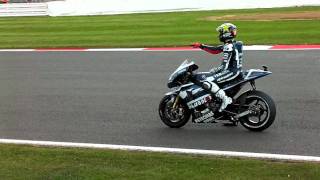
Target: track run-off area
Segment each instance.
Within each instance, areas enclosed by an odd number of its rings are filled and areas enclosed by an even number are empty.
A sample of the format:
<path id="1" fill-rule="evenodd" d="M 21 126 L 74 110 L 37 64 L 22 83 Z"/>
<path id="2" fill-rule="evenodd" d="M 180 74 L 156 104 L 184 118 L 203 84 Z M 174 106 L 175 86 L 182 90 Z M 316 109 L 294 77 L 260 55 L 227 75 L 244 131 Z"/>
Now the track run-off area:
<path id="1" fill-rule="evenodd" d="M 272 96 L 277 106 L 277 115 L 274 124 L 266 131 L 258 133 L 250 132 L 241 126 L 235 127 L 226 127 L 219 124 L 209 124 L 197 125 L 190 122 L 184 127 L 179 129 L 170 129 L 161 122 L 158 113 L 158 103 L 168 90 L 166 86 L 167 78 L 184 59 L 194 60 L 200 67 L 199 71 L 207 71 L 214 66 L 219 66 L 221 56 L 214 56 L 202 51 L 167 51 L 163 49 L 159 51 L 155 50 L 145 51 L 110 51 L 80 52 L 76 50 L 72 51 L 49 51 L 26 52 L 17 50 L 0 52 L 0 139 L 7 139 L 104 144 L 193 149 L 295 155 L 320 157 L 320 120 L 319 116 L 320 94 L 320 50 L 268 50 L 264 51 L 246 50 L 244 57 L 244 69 L 259 68 L 263 65 L 267 65 L 274 74 L 256 81 L 257 89 L 261 90 Z"/>

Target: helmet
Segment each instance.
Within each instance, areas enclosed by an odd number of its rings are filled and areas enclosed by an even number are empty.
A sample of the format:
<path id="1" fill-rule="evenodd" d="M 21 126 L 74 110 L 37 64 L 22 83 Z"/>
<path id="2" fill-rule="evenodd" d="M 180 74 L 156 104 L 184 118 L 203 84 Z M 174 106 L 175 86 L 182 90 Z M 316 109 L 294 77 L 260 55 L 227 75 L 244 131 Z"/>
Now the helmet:
<path id="1" fill-rule="evenodd" d="M 226 42 L 231 40 L 236 37 L 237 32 L 237 28 L 234 24 L 228 23 L 223 23 L 223 24 L 216 28 L 216 31 L 220 32 L 219 33 L 219 40 L 222 42 Z"/>

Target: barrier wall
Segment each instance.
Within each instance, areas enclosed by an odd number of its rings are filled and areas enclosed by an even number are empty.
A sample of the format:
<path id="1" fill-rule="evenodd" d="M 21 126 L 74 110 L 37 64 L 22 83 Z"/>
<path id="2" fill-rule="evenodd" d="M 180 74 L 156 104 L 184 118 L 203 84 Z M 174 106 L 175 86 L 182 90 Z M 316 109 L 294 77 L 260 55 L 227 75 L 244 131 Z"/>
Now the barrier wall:
<path id="1" fill-rule="evenodd" d="M 46 16 L 48 15 L 47 8 L 47 4 L 45 3 L 17 3 L 15 4 L 1 4 L 0 7 L 0 16 L 4 17 L 9 16 Z"/>
<path id="2" fill-rule="evenodd" d="M 215 0 L 159 0 L 90 0 L 67 0 L 63 1 L 56 1 L 45 3 L 32 3 L 0 4 L 0 16 L 43 16 L 47 15 L 54 16 L 66 16 L 89 15 L 123 14 L 137 13 L 160 12 L 189 11 L 209 10 L 230 9 L 260 8 L 282 7 L 310 5 L 320 5 L 320 0 L 266 0 L 262 1 L 246 0 L 229 0 L 227 1 Z"/>
<path id="3" fill-rule="evenodd" d="M 259 8 L 284 7 L 292 6 L 313 5 L 320 5 L 320 0 L 263 0 L 265 1 L 257 0 L 228 0 L 226 1 L 216 0 L 151 0 L 67 0 L 63 2 L 48 2 L 48 12 L 50 16 L 61 16 L 84 15 L 118 14 L 136 13 L 159 12 L 184 11 L 207 10 L 230 9 Z"/>
<path id="4" fill-rule="evenodd" d="M 10 4 L 11 3 L 44 3 L 52 1 L 62 1 L 60 0 L 8 0 Z"/>

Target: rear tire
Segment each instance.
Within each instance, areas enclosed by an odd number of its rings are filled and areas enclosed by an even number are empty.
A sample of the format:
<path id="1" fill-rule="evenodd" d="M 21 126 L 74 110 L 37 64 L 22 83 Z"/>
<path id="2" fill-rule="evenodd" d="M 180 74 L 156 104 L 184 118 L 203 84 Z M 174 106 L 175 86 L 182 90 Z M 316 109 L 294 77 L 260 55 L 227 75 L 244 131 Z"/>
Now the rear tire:
<path id="1" fill-rule="evenodd" d="M 255 131 L 259 132 L 264 130 L 271 126 L 273 123 L 275 119 L 276 113 L 276 106 L 273 100 L 270 96 L 263 92 L 254 90 L 255 91 L 250 91 L 243 94 L 238 98 L 238 100 L 243 105 L 240 112 L 247 111 L 250 107 L 254 113 L 239 119 L 241 124 L 247 129 L 251 131 Z"/>
<path id="2" fill-rule="evenodd" d="M 176 99 L 177 95 L 167 95 L 160 101 L 159 108 L 159 115 L 163 123 L 172 128 L 179 128 L 183 126 L 189 121 L 191 113 L 190 112 L 187 106 L 180 101 L 177 106 L 178 106 L 177 110 L 173 110 L 172 108 L 174 100 Z M 180 112 L 175 112 L 178 111 Z"/>

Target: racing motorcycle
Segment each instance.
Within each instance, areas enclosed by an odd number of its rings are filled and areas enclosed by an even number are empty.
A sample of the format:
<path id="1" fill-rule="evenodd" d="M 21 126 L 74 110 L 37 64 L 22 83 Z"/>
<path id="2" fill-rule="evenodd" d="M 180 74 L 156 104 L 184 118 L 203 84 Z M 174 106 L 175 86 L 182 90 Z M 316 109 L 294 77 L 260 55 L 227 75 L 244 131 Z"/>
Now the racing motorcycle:
<path id="1" fill-rule="evenodd" d="M 239 78 L 224 84 L 218 84 L 226 93 L 229 97 L 233 98 L 233 103 L 227 106 L 225 110 L 221 112 L 218 111 L 221 105 L 222 101 L 207 90 L 203 89 L 198 83 L 214 75 L 209 72 L 196 72 L 198 65 L 191 61 L 186 60 L 170 75 L 167 86 L 173 90 L 165 94 L 159 105 L 159 114 L 163 123 L 172 128 L 179 128 L 185 125 L 191 117 L 193 123 L 211 123 L 224 122 L 227 124 L 235 126 L 240 122 L 244 127 L 252 131 L 262 131 L 268 128 L 274 122 L 276 114 L 276 107 L 272 98 L 265 93 L 256 89 L 255 80 L 271 74 L 267 66 L 262 66 L 264 70 L 258 69 L 252 69 L 244 71 Z M 237 96 L 236 96 L 244 86 L 249 83 L 251 85 L 251 89 L 244 92 Z"/>

